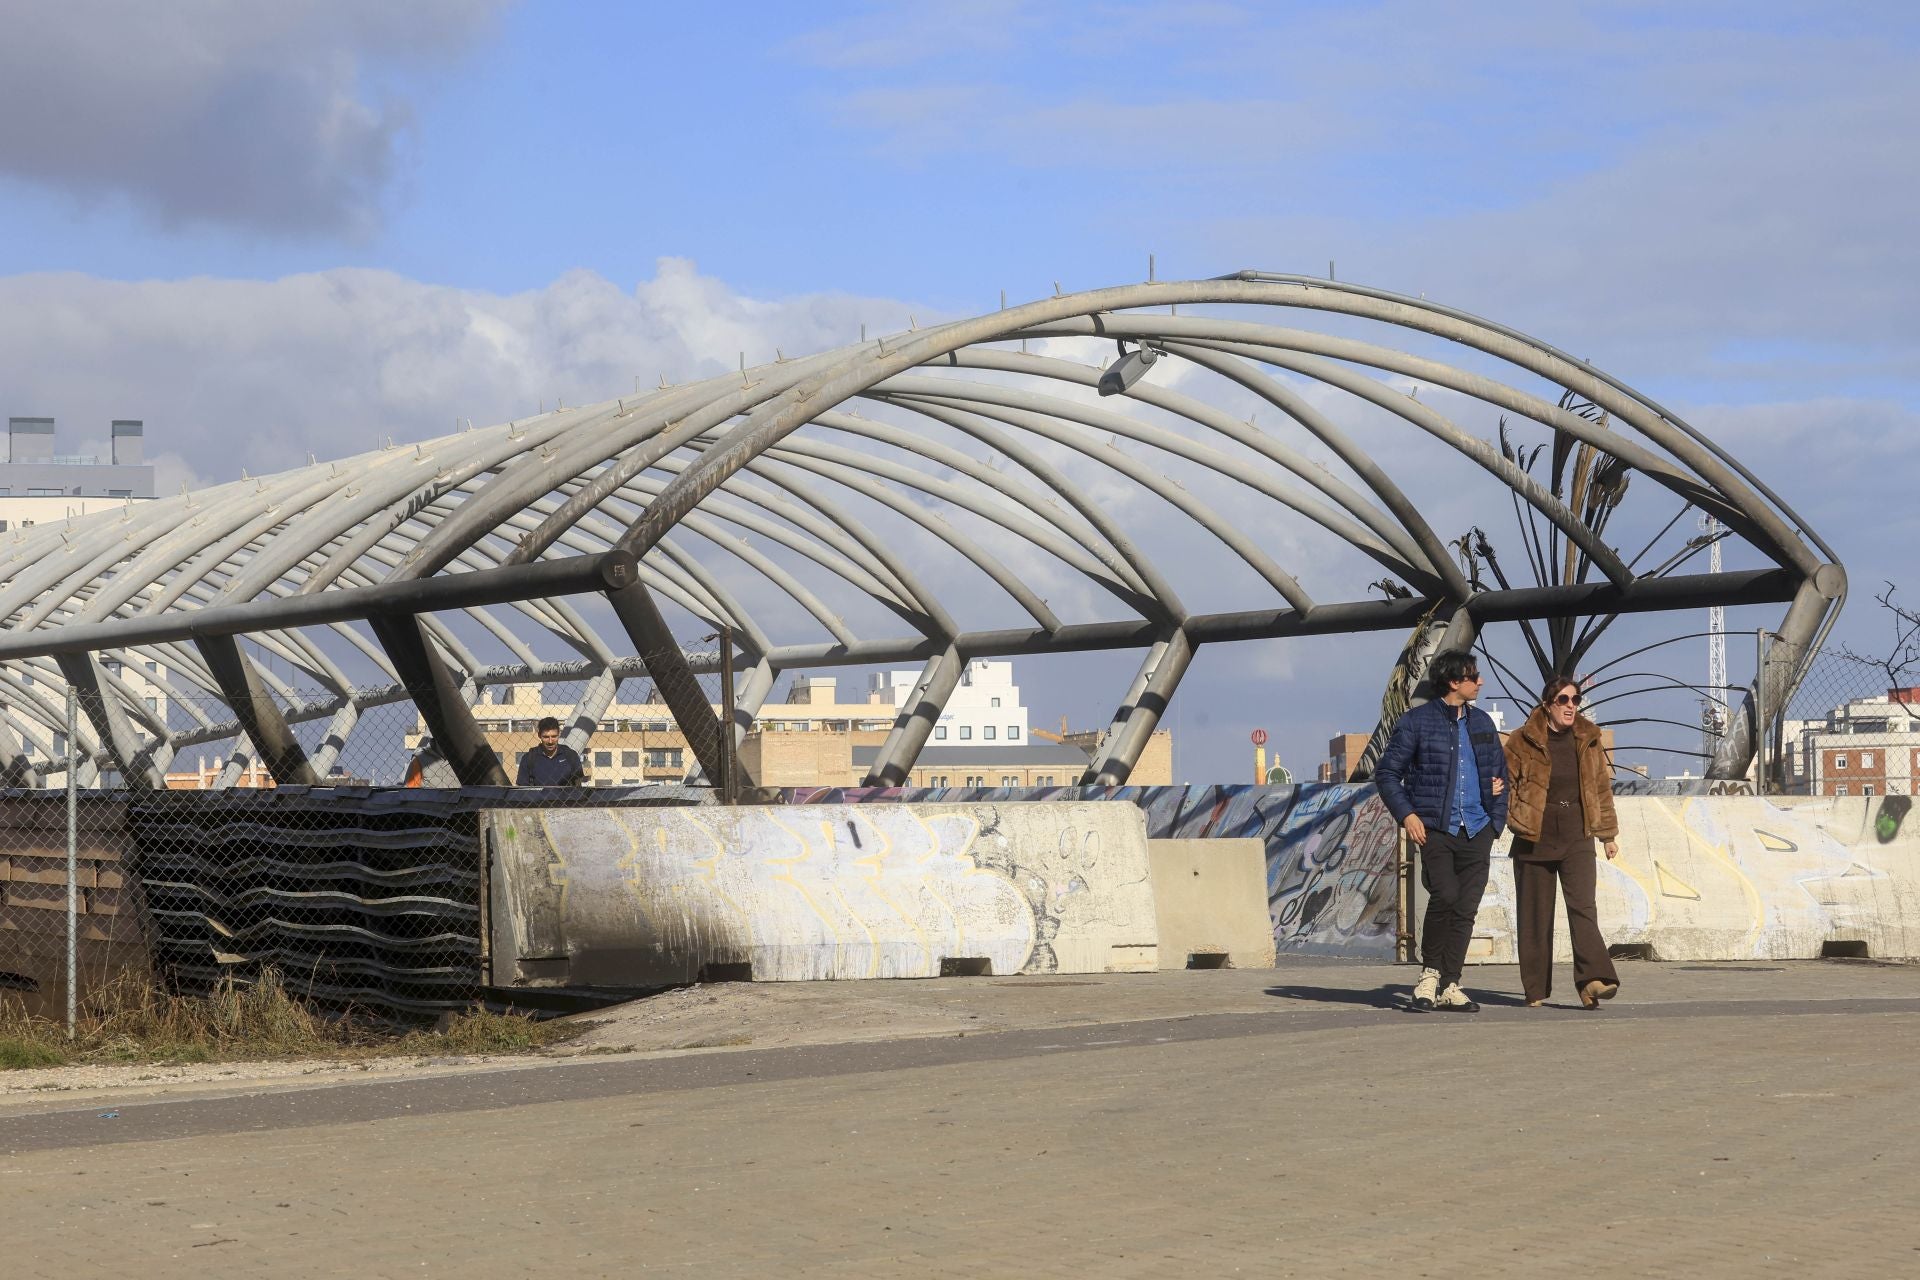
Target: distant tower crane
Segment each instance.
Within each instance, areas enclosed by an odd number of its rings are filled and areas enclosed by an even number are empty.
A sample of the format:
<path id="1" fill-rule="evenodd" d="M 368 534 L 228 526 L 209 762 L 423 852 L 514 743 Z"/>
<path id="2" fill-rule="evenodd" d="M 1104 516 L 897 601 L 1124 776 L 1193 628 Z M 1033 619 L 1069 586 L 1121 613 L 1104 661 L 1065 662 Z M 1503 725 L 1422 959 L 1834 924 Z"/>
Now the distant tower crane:
<path id="1" fill-rule="evenodd" d="M 1729 713 L 1727 702 L 1727 670 L 1724 607 L 1716 605 L 1709 609 L 1707 634 L 1708 646 L 1707 696 L 1701 698 L 1701 718 L 1703 750 L 1709 764 L 1713 760 L 1728 729 Z M 1709 570 L 1716 575 L 1722 571 L 1721 541 L 1724 528 L 1712 515 L 1703 513 L 1698 520 L 1704 538 L 1709 540 Z"/>

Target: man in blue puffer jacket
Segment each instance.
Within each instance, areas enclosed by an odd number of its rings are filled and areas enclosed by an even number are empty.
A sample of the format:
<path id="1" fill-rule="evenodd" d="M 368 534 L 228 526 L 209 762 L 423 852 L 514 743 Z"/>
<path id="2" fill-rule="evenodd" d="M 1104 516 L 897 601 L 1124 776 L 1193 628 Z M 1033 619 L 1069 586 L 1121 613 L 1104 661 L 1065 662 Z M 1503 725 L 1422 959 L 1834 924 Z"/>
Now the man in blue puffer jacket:
<path id="1" fill-rule="evenodd" d="M 1420 850 L 1423 882 L 1429 896 L 1421 938 L 1423 971 L 1414 989 L 1413 1007 L 1475 1013 L 1480 1008 L 1458 986 L 1472 929 L 1488 876 L 1491 846 L 1504 825 L 1507 811 L 1505 754 L 1495 725 L 1487 714 L 1472 705 L 1483 686 L 1477 663 L 1469 653 L 1447 652 L 1436 655 L 1429 667 L 1430 685 L 1440 696 L 1408 711 L 1396 724 L 1374 774 L 1382 800 Z"/>

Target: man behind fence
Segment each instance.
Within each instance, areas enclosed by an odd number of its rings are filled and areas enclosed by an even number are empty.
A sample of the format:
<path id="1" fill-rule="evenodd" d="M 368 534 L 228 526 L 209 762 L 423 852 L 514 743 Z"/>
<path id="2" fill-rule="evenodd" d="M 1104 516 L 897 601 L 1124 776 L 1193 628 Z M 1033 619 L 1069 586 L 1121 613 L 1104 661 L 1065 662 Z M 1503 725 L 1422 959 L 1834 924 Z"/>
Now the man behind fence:
<path id="1" fill-rule="evenodd" d="M 1382 800 L 1420 850 L 1423 883 L 1429 896 L 1421 938 L 1423 970 L 1413 992 L 1413 1007 L 1472 1013 L 1480 1008 L 1458 985 L 1472 928 L 1488 877 L 1491 846 L 1506 821 L 1505 757 L 1497 729 L 1488 714 L 1471 705 L 1483 685 L 1476 661 L 1467 653 L 1447 652 L 1436 655 L 1429 668 L 1430 684 L 1441 695 L 1401 716 L 1374 773 Z"/>
<path id="2" fill-rule="evenodd" d="M 574 750 L 560 742 L 561 728 L 556 717 L 547 716 L 537 723 L 538 745 L 522 755 L 518 769 L 517 786 L 574 786 L 584 784 L 585 770 L 581 758 Z"/>

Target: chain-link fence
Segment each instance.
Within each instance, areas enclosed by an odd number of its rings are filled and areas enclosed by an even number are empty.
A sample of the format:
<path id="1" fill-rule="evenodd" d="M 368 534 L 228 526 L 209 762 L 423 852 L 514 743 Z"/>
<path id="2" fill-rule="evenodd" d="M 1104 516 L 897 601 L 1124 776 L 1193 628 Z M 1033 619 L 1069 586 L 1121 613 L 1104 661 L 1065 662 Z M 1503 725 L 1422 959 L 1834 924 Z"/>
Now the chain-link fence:
<path id="1" fill-rule="evenodd" d="M 1839 796 L 1912 796 L 1920 779 L 1920 686 L 1920 678 L 1903 679 L 1904 671 L 1832 645 L 1815 655 L 1799 687 L 1775 722 L 1770 743 L 1770 788 L 1788 794 Z"/>
<path id="2" fill-rule="evenodd" d="M 169 687 L 159 673 L 141 690 L 52 702 L 37 719 L 9 711 L 8 787 L 0 792 L 0 995 L 55 1018 L 89 992 L 127 978 L 197 995 L 228 981 L 249 982 L 271 967 L 290 990 L 327 1005 L 379 1010 L 388 1015 L 431 1014 L 484 999 L 485 867 L 479 815 L 489 808 L 710 803 L 719 796 L 654 682 L 614 671 L 535 683 L 466 686 L 467 710 L 498 767 L 485 777 L 459 777 L 408 691 L 392 688 L 333 691 L 280 686 L 272 705 L 299 746 L 297 765 L 261 759 L 224 701 Z M 693 656 L 714 739 L 726 705 L 718 653 Z M 546 785 L 568 753 L 578 760 L 561 785 Z"/>

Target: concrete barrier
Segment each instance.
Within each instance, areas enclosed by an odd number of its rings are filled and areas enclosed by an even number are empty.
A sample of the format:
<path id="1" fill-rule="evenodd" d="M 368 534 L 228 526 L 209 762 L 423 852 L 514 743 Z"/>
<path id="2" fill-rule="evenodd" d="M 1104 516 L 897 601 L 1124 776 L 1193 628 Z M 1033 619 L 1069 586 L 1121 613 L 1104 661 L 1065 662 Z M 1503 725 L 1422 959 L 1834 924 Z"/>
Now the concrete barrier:
<path id="1" fill-rule="evenodd" d="M 1275 961 L 1275 942 L 1266 904 L 1266 845 L 1257 838 L 1235 839 L 1150 839 L 1148 847 L 1158 931 L 1160 965 L 1164 968 L 1208 967 L 1269 968 Z"/>
<path id="2" fill-rule="evenodd" d="M 1888 958 L 1920 958 L 1920 824 L 1909 818 L 1907 797 L 1766 797 L 1722 795 L 1681 797 L 1619 797 L 1620 857 L 1611 863 L 1601 859 L 1596 902 L 1603 932 L 1612 946 L 1645 946 L 1660 960 L 1804 959 L 1839 953 Z M 1505 837 L 1496 846 L 1493 873 L 1476 925 L 1470 960 L 1509 964 L 1515 957 L 1513 881 Z M 1556 954 L 1570 960 L 1563 913 L 1556 928 Z"/>
<path id="3" fill-rule="evenodd" d="M 785 791 L 789 803 L 973 803 L 1098 801 L 1138 806 L 1145 814 L 1151 839 L 1257 839 L 1264 845 L 1267 869 L 1266 901 L 1278 952 L 1392 958 L 1396 949 L 1398 828 L 1371 784 L 1311 784 L 1276 786 L 1218 784 L 1158 786 L 1018 788 L 798 788 Z"/>
<path id="4" fill-rule="evenodd" d="M 1154 970 L 1158 944 L 1144 819 L 1133 806 L 1090 803 L 815 805 L 684 809 L 560 809 L 488 812 L 484 821 L 490 864 L 487 926 L 492 985 L 646 987 L 719 977 L 771 980 L 938 976 L 944 973 L 1074 973 Z"/>

